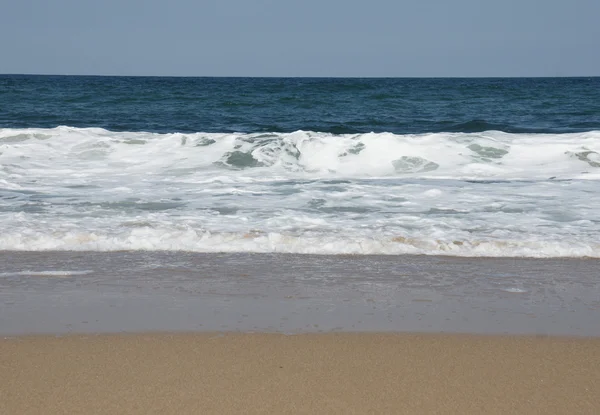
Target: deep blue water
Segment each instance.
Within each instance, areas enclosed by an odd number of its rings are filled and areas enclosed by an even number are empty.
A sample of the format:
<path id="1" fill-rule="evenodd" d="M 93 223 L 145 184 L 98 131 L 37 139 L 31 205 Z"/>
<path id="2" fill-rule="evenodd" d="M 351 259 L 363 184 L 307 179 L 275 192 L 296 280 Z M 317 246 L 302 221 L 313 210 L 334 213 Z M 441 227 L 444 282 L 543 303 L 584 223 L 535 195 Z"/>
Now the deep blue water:
<path id="1" fill-rule="evenodd" d="M 337 133 L 392 132 L 397 134 L 432 132 L 472 132 L 495 130 L 516 133 L 534 132 L 555 133 L 600 130 L 600 77 L 584 78 L 422 79 L 266 78 L 190 78 L 142 77 L 51 76 L 0 75 L 0 128 L 50 128 L 62 125 L 77 127 L 100 127 L 115 131 L 186 132 L 287 132 L 302 130 Z"/>

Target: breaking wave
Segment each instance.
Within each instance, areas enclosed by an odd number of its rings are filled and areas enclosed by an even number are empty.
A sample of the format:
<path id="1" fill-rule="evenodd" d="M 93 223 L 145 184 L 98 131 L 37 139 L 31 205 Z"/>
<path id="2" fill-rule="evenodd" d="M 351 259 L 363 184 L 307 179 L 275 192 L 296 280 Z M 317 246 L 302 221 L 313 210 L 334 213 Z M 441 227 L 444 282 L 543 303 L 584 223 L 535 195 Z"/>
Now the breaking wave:
<path id="1" fill-rule="evenodd" d="M 469 256 L 600 257 L 600 196 L 596 188 L 600 175 L 600 131 L 563 134 L 513 134 L 496 131 L 399 135 L 389 133 L 339 134 L 305 131 L 286 133 L 174 133 L 114 132 L 98 128 L 59 127 L 50 129 L 0 129 L 0 250 L 176 250 L 206 252 L 277 252 L 335 254 L 425 254 Z"/>
<path id="2" fill-rule="evenodd" d="M 523 179 L 588 177 L 598 178 L 600 163 L 600 131 L 566 134 L 513 134 L 496 131 L 469 133 L 436 133 L 412 135 L 397 135 L 389 133 L 335 134 L 305 131 L 289 133 L 219 134 L 215 133 L 163 134 L 136 132 L 112 132 L 97 128 L 82 128 L 58 127 L 53 129 L 0 129 L 0 159 L 2 163 L 1 179 L 6 180 L 8 175 L 31 169 L 43 169 L 49 173 L 109 175 L 127 172 L 145 172 L 151 174 L 191 174 L 196 171 L 258 169 L 263 176 L 269 174 L 364 177 L 402 177 L 406 176 L 472 179 L 486 178 Z"/>

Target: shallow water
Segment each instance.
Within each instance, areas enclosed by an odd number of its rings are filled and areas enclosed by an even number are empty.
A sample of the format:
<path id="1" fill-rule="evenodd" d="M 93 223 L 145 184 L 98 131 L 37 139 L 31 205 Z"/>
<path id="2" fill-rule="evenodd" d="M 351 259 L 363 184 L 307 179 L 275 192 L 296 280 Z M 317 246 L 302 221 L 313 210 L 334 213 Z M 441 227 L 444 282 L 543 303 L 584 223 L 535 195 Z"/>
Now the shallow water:
<path id="1" fill-rule="evenodd" d="M 600 260 L 548 259 L 464 258 L 429 256 L 334 256 L 275 254 L 221 254 L 146 252 L 26 252 L 4 251 L 0 253 L 0 334 L 143 331 L 272 331 L 277 332 L 384 331 L 449 332 L 600 336 L 600 287 L 598 283 Z"/>

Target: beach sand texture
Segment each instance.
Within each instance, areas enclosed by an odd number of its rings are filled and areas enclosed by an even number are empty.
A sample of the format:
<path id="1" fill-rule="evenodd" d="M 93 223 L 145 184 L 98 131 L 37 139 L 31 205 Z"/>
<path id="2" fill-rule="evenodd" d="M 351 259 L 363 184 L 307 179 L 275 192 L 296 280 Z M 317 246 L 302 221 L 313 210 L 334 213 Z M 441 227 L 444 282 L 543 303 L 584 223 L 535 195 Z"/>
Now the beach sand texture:
<path id="1" fill-rule="evenodd" d="M 158 334 L 127 334 L 12 337 L 0 340 L 0 414 L 276 414 L 295 413 L 318 414 L 360 414 L 373 413 L 404 414 L 600 414 L 600 339 L 559 337 L 349 333 L 285 335 L 281 334 L 224 334 L 220 333 Z"/>

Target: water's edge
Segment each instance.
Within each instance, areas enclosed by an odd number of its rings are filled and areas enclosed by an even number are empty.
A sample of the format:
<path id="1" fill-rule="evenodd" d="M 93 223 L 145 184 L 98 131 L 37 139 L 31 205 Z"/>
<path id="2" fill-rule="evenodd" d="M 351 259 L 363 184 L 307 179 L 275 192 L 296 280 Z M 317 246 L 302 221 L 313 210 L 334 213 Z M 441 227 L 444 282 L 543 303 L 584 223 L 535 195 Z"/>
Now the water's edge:
<path id="1" fill-rule="evenodd" d="M 1 251 L 0 256 L 0 335 L 117 332 L 179 331 L 264 332 L 302 333 L 307 332 L 449 332 L 453 333 L 600 336 L 600 290 L 597 273 L 600 261 L 592 259 L 459 258 L 430 256 L 336 256 L 277 254 L 219 254 L 151 252 L 27 252 Z"/>

